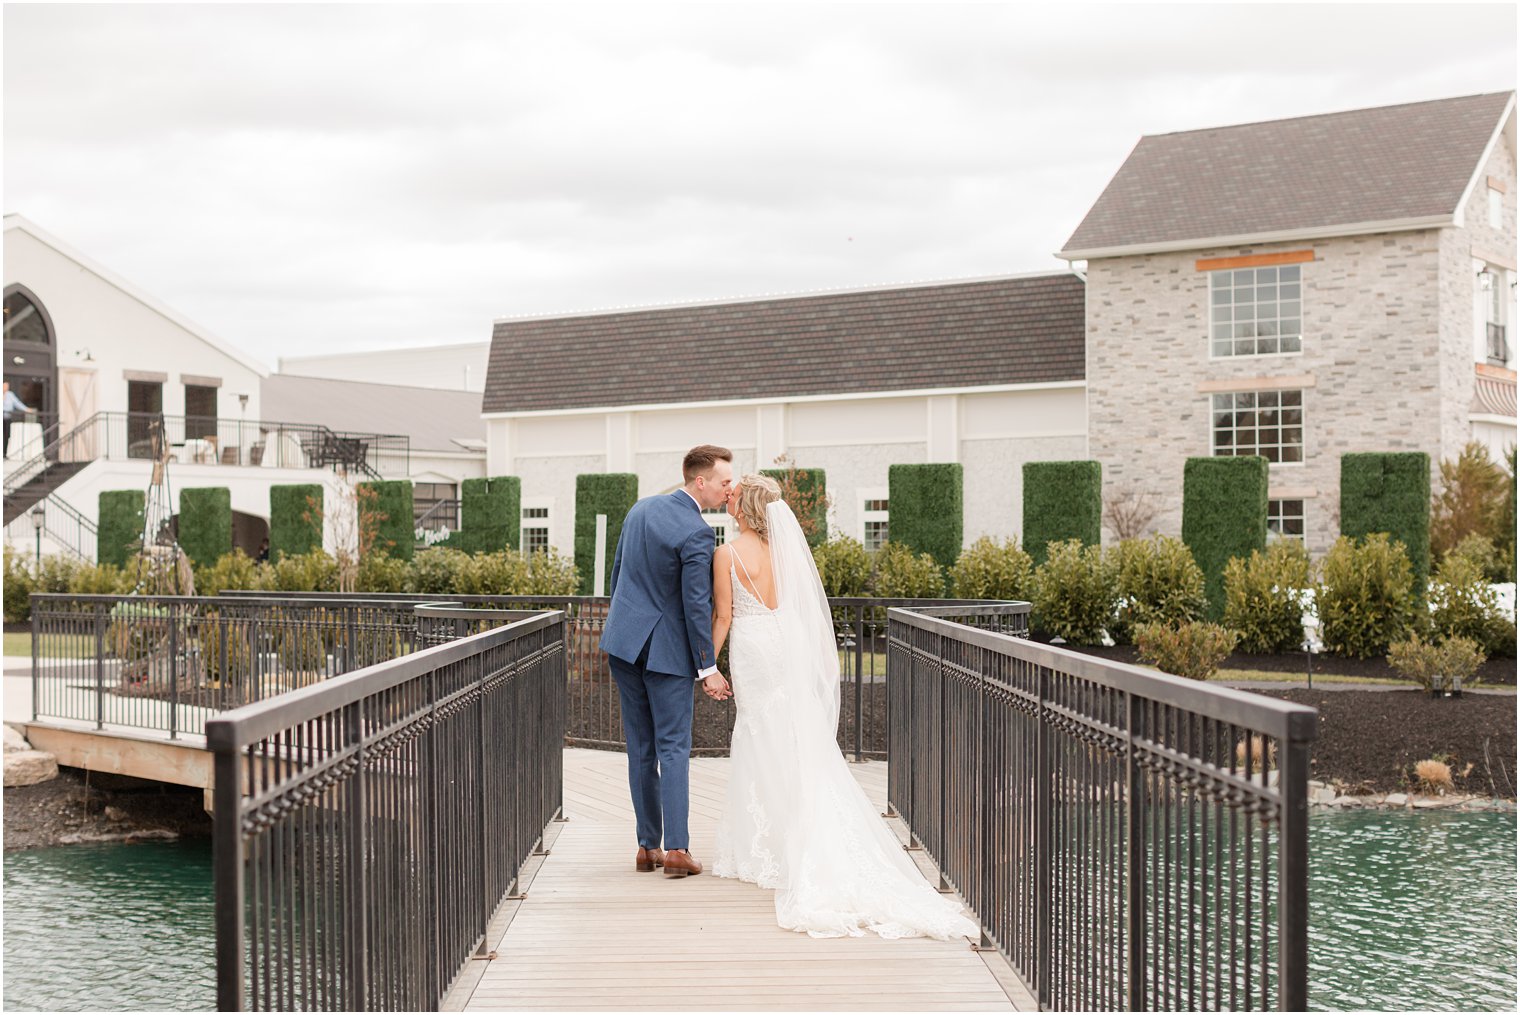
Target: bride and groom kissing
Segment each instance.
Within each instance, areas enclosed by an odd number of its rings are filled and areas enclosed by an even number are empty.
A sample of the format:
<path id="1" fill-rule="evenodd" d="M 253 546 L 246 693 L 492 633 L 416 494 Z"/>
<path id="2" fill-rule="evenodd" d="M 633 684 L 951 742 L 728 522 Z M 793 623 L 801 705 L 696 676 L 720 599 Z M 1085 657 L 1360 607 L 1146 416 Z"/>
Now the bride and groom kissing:
<path id="1" fill-rule="evenodd" d="M 704 444 L 685 454 L 681 489 L 638 501 L 624 519 L 612 566 L 609 611 L 600 645 L 619 689 L 637 834 L 635 869 L 681 879 L 705 871 L 690 851 L 688 788 L 695 685 L 717 701 L 733 698 L 737 705 L 725 802 L 717 833 L 713 873 L 774 890 L 778 925 L 817 937 L 861 936 L 868 930 L 885 937 L 977 938 L 979 928 L 924 880 L 852 775 L 835 741 L 839 710 L 839 662 L 830 610 L 805 534 L 774 480 L 757 474 L 733 480 L 731 451 Z M 720 548 L 701 512 L 725 506 L 739 533 Z M 715 664 L 726 640 L 732 686 Z"/>

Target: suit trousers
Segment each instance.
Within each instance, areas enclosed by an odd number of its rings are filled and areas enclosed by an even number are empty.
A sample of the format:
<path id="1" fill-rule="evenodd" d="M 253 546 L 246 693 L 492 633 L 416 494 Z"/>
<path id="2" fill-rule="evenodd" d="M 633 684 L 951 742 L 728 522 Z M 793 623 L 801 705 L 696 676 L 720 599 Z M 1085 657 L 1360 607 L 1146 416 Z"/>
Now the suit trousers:
<path id="1" fill-rule="evenodd" d="M 666 849 L 688 849 L 689 773 L 695 681 L 690 676 L 658 673 L 645 669 L 648 646 L 634 664 L 609 655 L 609 664 L 620 693 L 623 728 L 627 747 L 630 789 L 635 812 L 638 844 L 649 849 L 662 846 Z"/>

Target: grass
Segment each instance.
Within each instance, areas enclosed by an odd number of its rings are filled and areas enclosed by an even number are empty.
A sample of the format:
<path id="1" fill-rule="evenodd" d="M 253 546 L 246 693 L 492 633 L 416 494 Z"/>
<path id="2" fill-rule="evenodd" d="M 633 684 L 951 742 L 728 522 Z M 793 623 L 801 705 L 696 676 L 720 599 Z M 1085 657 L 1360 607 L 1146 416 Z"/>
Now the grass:
<path id="1" fill-rule="evenodd" d="M 3 637 L 3 655 L 7 657 L 30 658 L 32 651 L 32 640 L 30 632 L 4 632 Z M 43 653 L 45 658 L 73 658 L 90 657 L 92 652 L 73 652 L 65 651 L 65 646 L 45 642 L 49 650 Z M 53 639 L 54 643 L 59 639 Z"/>
<path id="2" fill-rule="evenodd" d="M 1219 669 L 1210 681 L 1228 683 L 1254 681 L 1302 685 L 1306 682 L 1304 672 L 1251 670 L 1247 669 Z M 1320 672 L 1314 672 L 1314 680 L 1319 683 L 1356 684 L 1379 686 L 1415 687 L 1415 683 L 1394 678 L 1342 675 Z"/>

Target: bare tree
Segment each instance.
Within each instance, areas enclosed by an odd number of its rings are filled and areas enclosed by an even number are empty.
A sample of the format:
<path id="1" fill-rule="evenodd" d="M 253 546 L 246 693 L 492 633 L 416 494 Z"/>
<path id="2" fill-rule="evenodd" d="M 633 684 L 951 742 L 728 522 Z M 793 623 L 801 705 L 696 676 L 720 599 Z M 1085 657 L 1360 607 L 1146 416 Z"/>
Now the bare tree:
<path id="1" fill-rule="evenodd" d="M 1119 540 L 1131 539 L 1143 535 L 1160 510 L 1147 491 L 1127 490 L 1105 498 L 1103 510 L 1103 521 Z"/>
<path id="2" fill-rule="evenodd" d="M 340 493 L 332 510 L 326 510 L 322 501 L 309 497 L 303 519 L 321 529 L 330 526 L 334 542 L 339 591 L 349 593 L 356 591 L 360 562 L 372 552 L 387 553 L 394 541 L 380 538 L 380 524 L 388 518 L 388 514 L 373 507 L 379 495 L 373 488 L 357 482 L 344 466 L 339 466 L 336 471 Z"/>

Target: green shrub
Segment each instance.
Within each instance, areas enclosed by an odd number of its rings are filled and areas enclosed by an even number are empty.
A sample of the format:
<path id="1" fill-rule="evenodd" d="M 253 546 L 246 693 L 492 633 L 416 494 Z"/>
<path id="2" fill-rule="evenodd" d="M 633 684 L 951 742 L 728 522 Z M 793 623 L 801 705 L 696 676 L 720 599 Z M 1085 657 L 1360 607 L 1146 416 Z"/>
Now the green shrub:
<path id="1" fill-rule="evenodd" d="M 267 591 L 338 591 L 338 562 L 323 550 L 317 549 L 304 554 L 288 555 L 260 569 L 261 587 Z"/>
<path id="2" fill-rule="evenodd" d="M 67 592 L 83 595 L 120 595 L 129 593 L 134 583 L 134 576 L 131 572 L 112 564 L 78 564 L 70 576 Z"/>
<path id="3" fill-rule="evenodd" d="M 20 623 L 30 619 L 30 595 L 34 588 L 33 574 L 27 563 L 27 558 L 13 551 L 7 544 L 3 550 L 4 578 L 3 587 L 4 621 L 11 623 Z"/>
<path id="4" fill-rule="evenodd" d="M 1229 560 L 1266 548 L 1268 462 L 1260 456 L 1190 458 L 1185 462 L 1182 537 L 1204 576 L 1210 619 L 1222 617 L 1224 606 L 1223 572 Z"/>
<path id="5" fill-rule="evenodd" d="M 144 526 L 144 513 L 145 495 L 143 489 L 100 491 L 98 500 L 97 562 L 125 566 L 140 545 Z"/>
<path id="6" fill-rule="evenodd" d="M 1476 675 L 1485 658 L 1477 642 L 1461 637 L 1446 638 L 1433 642 L 1414 637 L 1392 643 L 1387 654 L 1387 662 L 1405 678 L 1418 683 L 1426 690 L 1453 689 L 1454 680 L 1469 686 L 1478 683 Z"/>
<path id="7" fill-rule="evenodd" d="M 890 464 L 888 471 L 891 542 L 901 543 L 915 554 L 928 554 L 944 569 L 952 567 L 961 552 L 963 537 L 963 466 L 958 463 Z"/>
<path id="8" fill-rule="evenodd" d="M 526 583 L 517 594 L 544 596 L 571 596 L 577 593 L 580 583 L 579 576 L 572 560 L 553 551 L 538 550 L 527 560 Z"/>
<path id="9" fill-rule="evenodd" d="M 519 553 L 509 550 L 471 555 L 456 576 L 456 593 L 466 595 L 510 595 L 516 594 L 528 584 L 528 564 Z"/>
<path id="10" fill-rule="evenodd" d="M 1313 585 L 1310 559 L 1302 543 L 1294 539 L 1277 539 L 1269 543 L 1265 551 L 1253 550 L 1248 558 L 1234 558 L 1227 563 L 1224 575 L 1225 605 L 1222 623 L 1239 635 L 1238 649 L 1245 653 L 1273 654 L 1301 648 L 1304 640 L 1303 614 L 1306 598 Z"/>
<path id="11" fill-rule="evenodd" d="M 1441 489 L 1432 502 L 1430 529 L 1432 563 L 1437 564 L 1468 539 L 1485 539 L 1493 546 L 1513 539 L 1513 522 L 1505 516 L 1508 476 L 1500 464 L 1493 461 L 1486 446 L 1476 441 L 1467 444 L 1457 458 L 1439 462 Z M 1488 563 L 1490 578 L 1495 581 L 1505 581 L 1505 575 L 1499 568 L 1500 556 L 1496 549 Z"/>
<path id="12" fill-rule="evenodd" d="M 792 509 L 811 547 L 816 549 L 827 540 L 827 514 L 829 506 L 825 470 L 818 468 L 803 468 L 793 465 L 787 457 L 776 459 L 783 467 L 760 470 L 761 474 L 776 480 L 781 488 L 783 498 Z"/>
<path id="13" fill-rule="evenodd" d="M 277 560 L 284 555 L 301 555 L 323 547 L 323 532 L 324 487 L 319 484 L 290 484 L 270 486 L 270 559 Z"/>
<path id="14" fill-rule="evenodd" d="M 196 587 L 199 593 L 205 595 L 214 595 L 222 591 L 260 589 L 264 583 L 259 563 L 250 558 L 238 547 L 229 553 L 222 555 L 213 565 L 196 570 Z"/>
<path id="15" fill-rule="evenodd" d="M 830 597 L 861 597 L 866 595 L 871 578 L 872 566 L 870 556 L 859 541 L 849 537 L 837 537 L 813 548 L 813 555 L 825 592 Z"/>
<path id="16" fill-rule="evenodd" d="M 399 560 L 411 560 L 415 545 L 413 486 L 410 480 L 382 480 L 358 483 L 356 489 L 362 557 L 379 551 Z"/>
<path id="17" fill-rule="evenodd" d="M 223 487 L 208 488 L 187 488 L 180 491 L 177 541 L 195 567 L 208 567 L 232 549 L 232 515 L 230 489 Z"/>
<path id="18" fill-rule="evenodd" d="M 1431 506 L 1430 459 L 1425 452 L 1349 453 L 1341 456 L 1340 512 L 1341 534 L 1356 539 L 1376 533 L 1387 533 L 1395 543 L 1402 544 L 1411 563 L 1414 595 L 1422 598 L 1429 570 Z M 1373 654 L 1382 655 L 1387 650 L 1385 646 Z"/>
<path id="19" fill-rule="evenodd" d="M 1451 552 L 1442 561 L 1428 590 L 1428 602 L 1432 629 L 1437 635 L 1470 639 L 1481 645 L 1488 640 L 1493 619 L 1500 616 L 1497 592 L 1489 582 L 1484 567 L 1485 554 L 1475 552 L 1461 553 Z M 1469 550 L 1480 550 L 1485 547 L 1470 547 Z"/>
<path id="20" fill-rule="evenodd" d="M 1203 618 L 1207 608 L 1203 575 L 1185 544 L 1174 537 L 1157 535 L 1150 538 L 1124 540 L 1109 550 L 1113 558 L 1119 598 L 1117 614 L 1108 631 L 1117 644 L 1130 644 L 1137 626 L 1156 623 L 1175 626 Z"/>
<path id="21" fill-rule="evenodd" d="M 1117 579 L 1111 559 L 1096 545 L 1084 546 L 1079 538 L 1049 544 L 1048 559 L 1035 570 L 1033 608 L 1035 629 L 1077 645 L 1096 645 L 1101 643 L 1106 629 L 1113 621 L 1118 603 Z"/>
<path id="22" fill-rule="evenodd" d="M 1402 544 L 1391 541 L 1386 533 L 1379 532 L 1358 541 L 1346 536 L 1339 537 L 1323 562 L 1315 598 L 1322 643 L 1332 653 L 1361 659 L 1387 654 L 1389 645 L 1407 635 L 1415 622 L 1413 569 Z"/>
<path id="23" fill-rule="evenodd" d="M 1102 476 L 1100 463 L 1095 460 L 1027 462 L 1022 467 L 1023 493 L 1023 544 L 1037 567 L 1047 560 L 1049 543 L 1076 539 L 1086 545 L 1099 545 L 1101 538 Z"/>
<path id="24" fill-rule="evenodd" d="M 1234 650 L 1238 637 L 1236 633 L 1216 624 L 1194 621 L 1175 626 L 1162 623 L 1149 623 L 1136 626 L 1136 636 L 1141 660 L 1155 666 L 1165 672 L 1197 680 L 1207 680 L 1217 672 L 1218 666 Z"/>
<path id="25" fill-rule="evenodd" d="M 515 475 L 464 480 L 461 486 L 461 535 L 459 548 L 471 552 L 491 552 L 508 549 L 519 550 L 522 512 L 521 501 L 521 479 Z"/>
<path id="26" fill-rule="evenodd" d="M 407 562 L 393 558 L 387 554 L 376 552 L 369 555 L 359 562 L 356 579 L 356 592 L 369 593 L 396 593 L 405 591 L 409 572 Z"/>
<path id="27" fill-rule="evenodd" d="M 1517 582 L 1517 560 L 1516 549 L 1517 527 L 1517 448 L 1511 445 L 1506 457 L 1506 476 L 1505 493 L 1495 526 L 1498 531 L 1496 546 L 1499 554 L 1498 572 L 1501 578 L 1509 582 Z"/>
<path id="28" fill-rule="evenodd" d="M 76 575 L 84 565 L 80 561 L 61 555 L 46 555 L 42 559 L 33 580 L 33 591 L 40 593 L 63 593 L 70 592 Z"/>
<path id="29" fill-rule="evenodd" d="M 635 474 L 628 473 L 580 474 L 576 479 L 575 533 L 574 542 L 574 564 L 581 577 L 581 595 L 591 595 L 595 589 L 596 531 L 596 516 L 602 514 L 607 516 L 604 574 L 604 588 L 610 589 L 610 574 L 624 518 L 638 498 L 638 480 Z"/>
<path id="30" fill-rule="evenodd" d="M 1488 658 L 1504 658 L 1515 659 L 1517 655 L 1517 629 L 1514 621 L 1500 613 L 1492 615 L 1483 637 L 1483 648 Z"/>
<path id="31" fill-rule="evenodd" d="M 944 597 L 944 576 L 935 558 L 927 553 L 916 554 L 905 545 L 890 540 L 880 548 L 875 556 L 874 593 L 877 597 L 893 599 L 931 599 Z"/>
<path id="32" fill-rule="evenodd" d="M 202 659 L 208 680 L 218 683 L 225 681 L 240 681 L 252 676 L 252 646 L 250 634 L 250 622 L 246 620 L 221 617 L 216 614 L 209 614 L 200 626 L 200 635 Z"/>
<path id="33" fill-rule="evenodd" d="M 1033 564 L 1030 556 L 1020 548 L 1017 540 L 998 541 L 984 536 L 977 540 L 961 554 L 951 572 L 951 594 L 953 598 L 1027 601 L 1032 594 Z"/>
<path id="34" fill-rule="evenodd" d="M 320 626 L 303 622 L 282 624 L 276 630 L 274 638 L 278 662 L 285 672 L 295 674 L 322 673 L 326 671 L 328 649 Z M 297 680 L 297 686 L 304 682 Z"/>
<path id="35" fill-rule="evenodd" d="M 439 547 L 434 547 L 416 553 L 409 563 L 405 587 L 406 592 L 428 595 L 449 595 L 457 592 L 457 578 L 469 561 L 468 555 L 456 549 Z"/>

